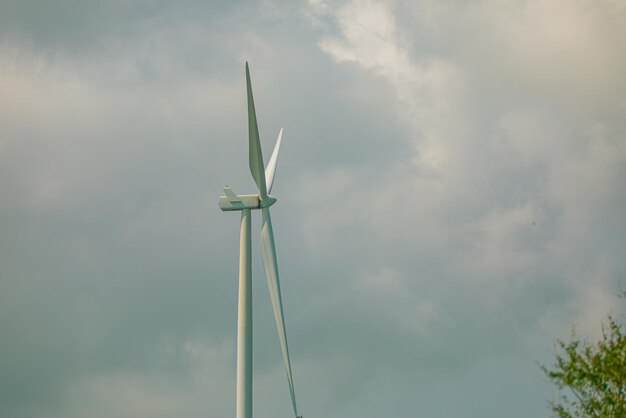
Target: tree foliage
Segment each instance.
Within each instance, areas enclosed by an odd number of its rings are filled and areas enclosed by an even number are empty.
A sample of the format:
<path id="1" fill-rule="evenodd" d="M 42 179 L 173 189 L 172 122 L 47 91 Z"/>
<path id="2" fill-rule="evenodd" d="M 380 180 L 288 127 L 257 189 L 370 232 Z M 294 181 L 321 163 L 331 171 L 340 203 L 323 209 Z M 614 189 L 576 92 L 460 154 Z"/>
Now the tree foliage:
<path id="1" fill-rule="evenodd" d="M 626 330 L 622 324 L 609 315 L 608 323 L 604 324 L 602 330 L 602 336 L 599 341 L 594 343 L 578 338 L 574 333 L 568 342 L 557 340 L 559 352 L 556 356 L 556 360 L 552 368 L 541 367 L 544 372 L 555 384 L 561 391 L 558 400 L 550 402 L 550 406 L 556 417 L 563 418 L 626 418 Z"/>

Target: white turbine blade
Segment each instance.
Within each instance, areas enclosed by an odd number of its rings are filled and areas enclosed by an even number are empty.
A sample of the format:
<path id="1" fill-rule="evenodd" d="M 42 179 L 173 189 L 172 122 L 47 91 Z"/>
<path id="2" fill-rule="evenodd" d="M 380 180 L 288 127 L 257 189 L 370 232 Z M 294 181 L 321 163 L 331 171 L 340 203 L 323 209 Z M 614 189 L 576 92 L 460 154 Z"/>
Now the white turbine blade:
<path id="1" fill-rule="evenodd" d="M 283 129 L 281 128 L 279 132 L 276 144 L 270 158 L 265 170 L 265 179 L 268 193 L 271 193 L 275 172 L 277 160 L 282 140 Z"/>
<path id="2" fill-rule="evenodd" d="M 287 376 L 294 413 L 297 418 L 297 411 L 295 394 L 289 355 L 284 319 L 281 292 L 277 267 L 276 254 L 269 208 L 266 207 L 262 209 L 262 228 L 261 232 L 262 254 L 263 261 L 276 323 L 282 355 Z"/>
<path id="3" fill-rule="evenodd" d="M 260 198 L 263 200 L 267 198 L 267 192 L 264 173 L 262 152 L 261 148 L 255 109 L 249 71 L 248 63 L 246 61 L 246 73 L 247 91 L 248 113 L 249 139 L 249 162 L 251 173 L 259 190 Z"/>

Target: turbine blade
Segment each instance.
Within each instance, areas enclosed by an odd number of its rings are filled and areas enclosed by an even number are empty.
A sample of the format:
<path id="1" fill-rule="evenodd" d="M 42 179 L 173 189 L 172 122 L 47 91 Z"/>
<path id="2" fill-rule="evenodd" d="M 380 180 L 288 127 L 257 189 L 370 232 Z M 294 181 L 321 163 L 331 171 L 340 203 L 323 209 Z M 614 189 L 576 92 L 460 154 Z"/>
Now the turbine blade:
<path id="1" fill-rule="evenodd" d="M 262 209 L 262 228 L 261 232 L 262 256 L 271 300 L 275 318 L 282 355 L 287 376 L 294 413 L 297 418 L 297 411 L 295 394 L 290 361 L 284 318 L 280 285 L 277 267 L 276 254 L 269 208 L 266 207 Z"/>
<path id="2" fill-rule="evenodd" d="M 248 113 L 249 139 L 249 162 L 251 173 L 259 190 L 261 200 L 267 199 L 267 192 L 264 173 L 262 152 L 261 148 L 255 109 L 249 71 L 248 63 L 246 61 L 246 73 L 247 91 Z"/>
<path id="3" fill-rule="evenodd" d="M 275 172 L 277 160 L 282 140 L 283 129 L 281 128 L 279 132 L 276 144 L 272 153 L 269 161 L 265 169 L 265 179 L 268 193 L 271 193 Z"/>

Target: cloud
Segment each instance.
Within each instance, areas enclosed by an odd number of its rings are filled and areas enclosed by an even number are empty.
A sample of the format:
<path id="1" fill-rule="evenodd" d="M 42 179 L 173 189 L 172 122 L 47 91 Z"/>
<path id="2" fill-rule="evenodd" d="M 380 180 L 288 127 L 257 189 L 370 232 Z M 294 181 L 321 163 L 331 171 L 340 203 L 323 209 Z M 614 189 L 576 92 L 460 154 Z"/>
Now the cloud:
<path id="1" fill-rule="evenodd" d="M 346 1 L 336 8 L 314 4 L 313 10 L 330 23 L 319 46 L 341 65 L 352 65 L 385 81 L 394 93 L 392 105 L 406 128 L 414 152 L 398 159 L 368 187 L 369 204 L 358 209 L 366 214 L 347 217 L 335 230 L 358 221 L 361 236 L 375 237 L 377 256 L 409 278 L 416 271 L 410 286 L 430 295 L 448 320 L 450 336 L 492 315 L 505 315 L 502 321 L 488 322 L 502 333 L 515 319 L 520 333 L 535 339 L 533 328 L 546 317 L 553 317 L 554 304 L 573 314 L 589 331 L 615 304 L 594 311 L 584 308 L 601 293 L 608 298 L 624 273 L 624 265 L 613 252 L 615 240 L 602 232 L 608 224 L 623 231 L 623 190 L 613 181 L 622 174 L 624 163 L 623 136 L 622 77 L 612 70 L 621 63 L 624 55 L 613 39 L 620 39 L 622 28 L 615 24 L 612 13 L 621 13 L 612 2 L 586 7 L 583 3 L 541 2 L 472 3 L 468 4 L 422 2 L 414 7 L 402 2 L 375 4 L 365 1 Z M 492 352 L 480 341 L 490 333 L 485 328 L 481 338 L 469 338 L 463 343 L 464 365 Z M 523 314 L 523 295 L 535 298 L 547 290 L 549 296 L 533 306 L 534 313 Z M 441 302 L 450 288 L 466 293 L 459 304 Z M 362 194 L 348 192 L 357 185 L 340 193 L 344 202 L 357 202 Z M 558 333 L 565 333 L 572 321 L 562 316 Z M 462 310 L 472 309 L 472 323 L 464 323 Z M 590 35 L 579 45 L 578 24 Z M 556 295 L 577 294 L 571 305 Z M 367 84 L 355 86 L 353 94 L 363 95 Z M 602 255 L 591 248 L 603 247 Z M 370 258 L 363 263 L 376 265 Z"/>
<path id="2" fill-rule="evenodd" d="M 41 52 L 4 46 L 0 85 L 5 94 L 2 101 L 2 188 L 7 199 L 1 205 L 5 233 L 2 243 L 2 288 L 5 299 L 2 320 L 6 338 L 13 342 L 3 346 L 2 365 L 10 377 L 3 381 L 3 403 L 9 411 L 19 411 L 33 404 L 51 412 L 65 407 L 64 393 L 78 380 L 92 382 L 101 373 L 123 379 L 129 373 L 141 381 L 143 372 L 150 369 L 151 350 L 165 338 L 186 338 L 194 327 L 184 317 L 209 315 L 220 303 L 206 304 L 201 291 L 190 295 L 184 283 L 194 283 L 210 293 L 206 287 L 219 294 L 220 280 L 212 287 L 213 277 L 220 277 L 219 267 L 208 271 L 203 265 L 211 231 L 204 221 L 209 200 L 202 192 L 207 185 L 193 185 L 193 179 L 207 178 L 211 165 L 195 151 L 206 146 L 207 117 L 195 100 L 201 100 L 210 114 L 211 107 L 227 108 L 234 94 L 224 94 L 220 104 L 207 99 L 230 85 L 194 79 L 155 91 L 150 83 L 128 89 L 127 78 L 109 81 L 98 71 L 129 62 L 124 56 L 111 63 L 109 50 L 99 58 L 106 63 L 100 69 L 79 57 L 63 54 L 51 57 Z M 219 319 L 211 329 L 217 342 L 229 334 L 230 327 L 221 328 Z M 118 380 L 106 378 L 94 391 Z M 190 145 L 198 140 L 199 147 Z"/>
<path id="3" fill-rule="evenodd" d="M 220 414 L 232 413 L 234 398 L 233 390 L 235 383 L 230 368 L 234 360 L 232 342 L 219 347 L 206 342 L 189 340 L 182 342 L 167 343 L 159 345 L 158 369 L 147 374 L 122 372 L 103 374 L 77 379 L 71 383 L 65 395 L 68 408 L 65 412 L 65 416 L 76 417 L 83 416 L 104 417 L 113 413 L 121 417 L 153 416 L 166 417 L 181 413 L 193 416 L 199 415 L 208 409 Z"/>
<path id="4" fill-rule="evenodd" d="M 544 219 L 548 223 L 563 219 L 557 211 L 583 211 L 593 217 L 579 224 L 588 224 L 598 220 L 582 202 L 569 201 L 564 195 L 570 191 L 590 203 L 604 199 L 593 194 L 611 190 L 609 178 L 622 171 L 610 161 L 622 161 L 624 153 L 619 139 L 623 134 L 623 123 L 612 112 L 621 108 L 619 96 L 612 95 L 602 98 L 614 111 L 603 116 L 591 110 L 582 117 L 578 112 L 587 108 L 589 86 L 620 86 L 623 77 L 616 77 L 606 65 L 595 65 L 605 59 L 620 61 L 622 57 L 612 41 L 622 31 L 609 16 L 617 6 L 609 2 L 586 10 L 583 5 L 560 2 L 492 4 L 488 2 L 463 6 L 452 3 L 437 8 L 430 2 L 421 2 L 412 16 L 420 22 L 435 18 L 456 26 L 449 35 L 430 29 L 433 25 L 415 29 L 401 26 L 393 11 L 406 9 L 405 4 L 382 5 L 353 1 L 344 3 L 331 14 L 340 34 L 331 34 L 320 42 L 321 48 L 339 62 L 352 62 L 388 81 L 400 104 L 396 109 L 411 121 L 412 139 L 415 146 L 413 187 L 429 200 L 442 199 L 427 209 L 435 213 L 419 213 L 422 203 L 408 203 L 419 212 L 413 218 L 432 215 L 455 204 L 467 209 L 465 225 L 471 225 L 496 210 L 534 207 L 551 216 Z M 420 40 L 411 35 L 431 33 L 433 39 L 462 36 L 469 41 L 469 51 L 433 52 L 416 50 L 413 45 Z M 385 201 L 408 199 L 399 189 L 392 199 L 394 178 L 384 178 L 384 190 Z M 577 44 L 579 23 L 594 36 L 586 37 L 583 45 Z M 532 38 L 545 32 L 529 30 L 535 26 L 548 28 L 546 43 Z M 578 60 L 591 59 L 592 67 L 573 65 L 563 55 Z M 554 80 L 557 74 L 566 74 L 565 93 Z M 494 218 L 484 223 L 484 228 L 493 230 L 500 221 Z M 578 173 L 562 174 L 568 165 L 576 167 Z M 498 83 L 485 84 L 484 76 L 493 76 Z M 607 18 L 607 25 L 600 29 L 603 16 Z M 586 189 L 587 182 L 594 184 L 593 191 Z M 523 259 L 523 254 L 514 252 L 513 257 Z M 483 24 L 492 17 L 494 25 Z M 577 90 L 570 88 L 575 85 L 586 85 Z M 602 138 L 592 133 L 600 129 Z M 511 234 L 509 239 L 516 240 L 518 234 Z M 453 219 L 441 220 L 447 224 Z"/>
<path id="5" fill-rule="evenodd" d="M 96 8 L 67 2 L 51 13 L 50 25 L 35 25 L 48 10 L 33 3 L 11 5 L 13 24 L 2 25 L 0 56 L 0 218 L 0 325 L 5 343 L 1 346 L 0 414 L 39 416 L 153 416 L 227 414 L 233 410 L 237 216 L 219 213 L 215 200 L 225 182 L 242 194 L 255 190 L 247 168 L 243 61 L 250 60 L 263 146 L 269 150 L 280 126 L 286 132 L 274 190 L 280 201 L 272 208 L 297 395 L 304 415 L 375 417 L 390 411 L 410 416 L 417 401 L 428 416 L 496 416 L 544 412 L 545 384 L 534 364 L 546 358 L 555 336 L 567 336 L 572 325 L 592 336 L 606 312 L 619 306 L 613 295 L 623 278 L 625 135 L 624 75 L 623 8 L 619 2 L 508 1 L 502 2 L 307 2 L 294 7 L 280 2 L 202 5 L 187 1 L 175 9 L 159 2 L 112 3 Z M 258 258 L 254 259 L 256 416 L 288 414 L 289 402 L 271 311 Z"/>

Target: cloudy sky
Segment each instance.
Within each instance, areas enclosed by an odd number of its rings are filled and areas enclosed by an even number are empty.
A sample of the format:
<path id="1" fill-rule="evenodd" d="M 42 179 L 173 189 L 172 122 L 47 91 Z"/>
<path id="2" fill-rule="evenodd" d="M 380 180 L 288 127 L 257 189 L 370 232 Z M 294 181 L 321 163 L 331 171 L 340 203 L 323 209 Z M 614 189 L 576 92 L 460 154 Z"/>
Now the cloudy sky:
<path id="1" fill-rule="evenodd" d="M 0 0 L 0 416 L 20 418 L 232 417 L 234 413 L 238 214 L 220 212 L 216 202 L 225 183 L 241 194 L 256 190 L 248 169 L 244 61 L 250 63 L 262 141 L 267 157 L 280 127 L 286 129 L 274 189 L 279 201 L 272 209 L 299 410 L 307 417 L 364 418 L 395 416 L 442 418 L 547 417 L 554 391 L 537 366 L 552 361 L 555 337 L 569 337 L 572 327 L 592 339 L 606 314 L 622 309 L 615 294 L 626 287 L 626 8 L 625 0 L 339 1 L 177 1 L 147 0 L 77 1 Z M 255 417 L 290 416 L 291 406 L 260 258 L 253 253 L 255 312 Z M 253 249 L 258 249 L 258 221 L 253 219 Z"/>

